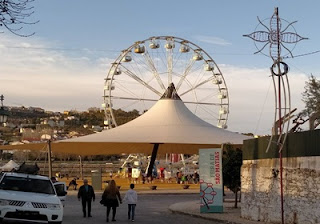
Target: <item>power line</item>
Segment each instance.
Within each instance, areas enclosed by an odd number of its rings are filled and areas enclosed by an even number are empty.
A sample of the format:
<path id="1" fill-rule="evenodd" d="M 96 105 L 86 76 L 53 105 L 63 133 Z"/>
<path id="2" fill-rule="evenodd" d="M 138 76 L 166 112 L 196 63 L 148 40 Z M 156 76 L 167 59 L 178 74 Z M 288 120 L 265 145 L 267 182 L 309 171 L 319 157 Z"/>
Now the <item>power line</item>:
<path id="1" fill-rule="evenodd" d="M 294 67 L 294 68 L 308 76 L 311 75 L 309 74 L 296 66 L 294 64 L 288 63 L 286 64 L 288 64 L 292 67 Z"/>
<path id="2" fill-rule="evenodd" d="M 318 53 L 320 53 L 320 50 L 315 51 L 311 52 L 298 55 L 293 56 L 293 58 L 298 57 L 310 55 Z M 290 56 L 286 56 L 285 58 L 284 56 L 284 60 L 286 58 L 292 58 Z"/>
<path id="3" fill-rule="evenodd" d="M 265 105 L 268 98 L 268 97 L 270 90 L 270 89 L 272 85 L 272 81 L 270 78 L 270 82 L 267 93 L 264 100 L 260 113 L 259 117 L 254 133 L 257 133 L 259 127 L 263 112 L 264 112 Z"/>

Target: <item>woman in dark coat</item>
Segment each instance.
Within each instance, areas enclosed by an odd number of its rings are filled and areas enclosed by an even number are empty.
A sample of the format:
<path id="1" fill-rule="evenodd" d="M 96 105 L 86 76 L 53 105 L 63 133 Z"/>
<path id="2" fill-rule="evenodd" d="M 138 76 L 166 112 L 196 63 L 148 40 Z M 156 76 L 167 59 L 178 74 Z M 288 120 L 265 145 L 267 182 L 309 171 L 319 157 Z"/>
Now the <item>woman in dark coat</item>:
<path id="1" fill-rule="evenodd" d="M 112 216 L 112 221 L 116 221 L 115 218 L 116 212 L 116 208 L 119 207 L 119 200 L 121 204 L 122 202 L 119 190 L 114 180 L 111 180 L 108 185 L 104 191 L 102 196 L 102 200 L 107 208 L 106 221 L 109 222 L 109 216 L 111 208 L 112 208 L 113 213 Z"/>

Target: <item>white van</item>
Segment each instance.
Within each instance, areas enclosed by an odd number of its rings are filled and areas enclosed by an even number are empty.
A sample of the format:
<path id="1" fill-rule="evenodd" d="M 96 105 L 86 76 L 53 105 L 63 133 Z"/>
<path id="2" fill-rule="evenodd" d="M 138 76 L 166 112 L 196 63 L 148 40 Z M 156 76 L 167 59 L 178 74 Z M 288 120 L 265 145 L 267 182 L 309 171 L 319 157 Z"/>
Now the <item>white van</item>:
<path id="1" fill-rule="evenodd" d="M 0 222 L 10 222 L 43 223 L 58 224 L 62 223 L 63 217 L 63 205 L 57 194 L 54 186 L 49 178 L 44 176 L 19 173 L 2 173 L 0 179 Z"/>

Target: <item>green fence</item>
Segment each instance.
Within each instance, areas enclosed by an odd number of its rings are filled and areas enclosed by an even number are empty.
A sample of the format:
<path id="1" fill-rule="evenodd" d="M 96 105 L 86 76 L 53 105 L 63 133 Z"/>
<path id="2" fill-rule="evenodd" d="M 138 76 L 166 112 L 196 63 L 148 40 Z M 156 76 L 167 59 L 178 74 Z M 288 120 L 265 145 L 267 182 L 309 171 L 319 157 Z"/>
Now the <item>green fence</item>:
<path id="1" fill-rule="evenodd" d="M 314 131 L 309 131 L 293 133 L 288 134 L 287 139 L 284 145 L 283 150 L 283 157 L 299 157 L 316 156 L 320 156 L 320 130 L 312 130 Z M 243 160 L 263 159 L 272 158 L 279 158 L 278 148 L 277 144 L 278 136 L 274 136 L 272 142 L 271 146 L 267 153 L 266 151 L 269 142 L 270 136 L 265 136 L 267 137 L 262 137 L 254 139 L 246 140 L 244 141 L 243 150 Z"/>

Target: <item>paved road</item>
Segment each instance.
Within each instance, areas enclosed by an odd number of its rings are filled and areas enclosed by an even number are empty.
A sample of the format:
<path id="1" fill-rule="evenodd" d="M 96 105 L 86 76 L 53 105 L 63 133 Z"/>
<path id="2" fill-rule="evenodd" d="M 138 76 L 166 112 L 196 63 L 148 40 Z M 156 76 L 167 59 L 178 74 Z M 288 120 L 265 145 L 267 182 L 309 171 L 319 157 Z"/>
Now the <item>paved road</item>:
<path id="1" fill-rule="evenodd" d="M 185 222 L 195 224 L 219 224 L 212 221 L 207 220 L 184 215 L 176 214 L 172 214 L 167 208 L 172 204 L 179 202 L 194 200 L 198 200 L 198 194 L 161 195 L 159 194 L 155 195 L 145 194 L 143 195 L 139 195 L 139 200 L 138 204 L 136 208 L 136 213 L 135 222 L 146 224 L 180 224 Z M 92 223 L 97 224 L 102 223 L 106 223 L 106 208 L 100 205 L 99 202 L 102 194 L 97 194 L 97 200 L 93 204 L 92 214 L 92 218 L 82 218 L 81 203 L 77 199 L 75 195 L 71 195 L 67 197 L 67 201 L 64 210 L 64 217 L 63 224 L 88 224 Z M 127 220 L 127 204 L 123 204 L 117 209 L 116 222 L 109 222 L 112 223 L 130 223 L 132 222 Z"/>

